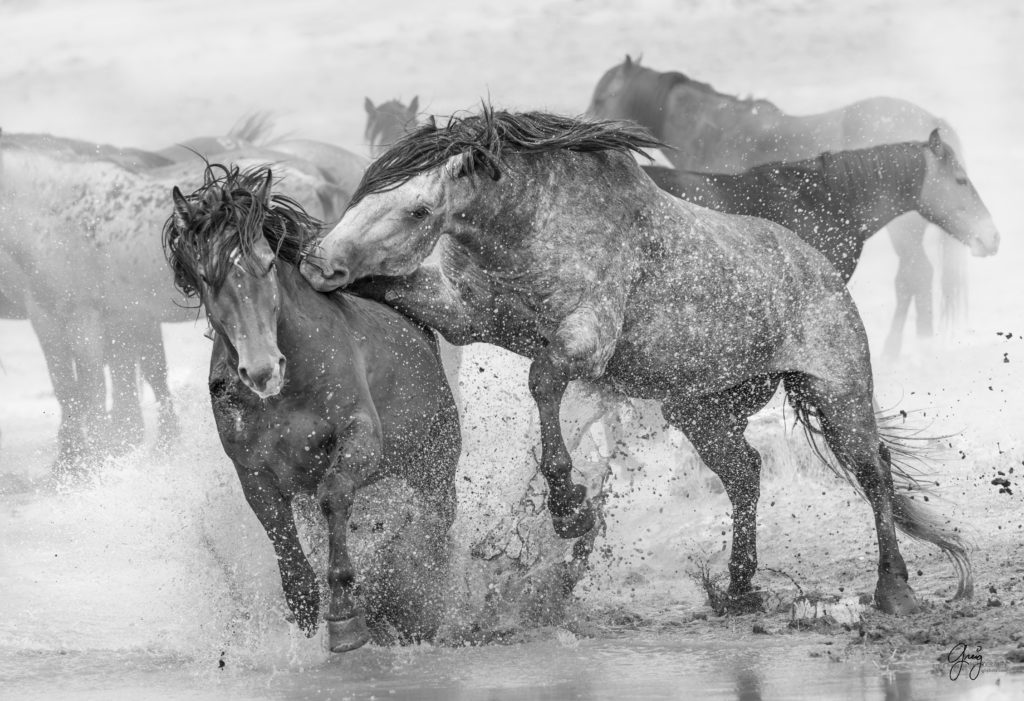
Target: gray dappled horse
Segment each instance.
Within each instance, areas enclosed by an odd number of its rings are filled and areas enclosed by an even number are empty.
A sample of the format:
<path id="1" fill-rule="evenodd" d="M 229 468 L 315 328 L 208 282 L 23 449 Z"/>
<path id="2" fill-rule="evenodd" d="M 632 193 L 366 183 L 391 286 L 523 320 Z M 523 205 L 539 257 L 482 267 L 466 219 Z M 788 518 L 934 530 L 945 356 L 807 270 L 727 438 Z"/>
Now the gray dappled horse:
<path id="1" fill-rule="evenodd" d="M 246 498 L 275 548 L 287 604 L 308 636 L 318 628 L 320 610 L 319 582 L 300 546 L 291 501 L 299 493 L 315 493 L 328 525 L 330 599 L 326 611 L 330 650 L 341 652 L 359 647 L 370 639 L 365 616 L 352 599 L 356 573 L 348 551 L 349 517 L 356 491 L 391 474 L 405 478 L 424 501 L 428 523 L 416 562 L 401 562 L 386 578 L 393 600 L 388 605 L 389 620 L 404 638 L 430 637 L 439 623 L 437 589 L 445 579 L 447 533 L 455 515 L 455 475 L 461 444 L 457 410 L 444 374 L 434 333 L 380 303 L 344 294 L 318 295 L 295 268 L 303 245 L 322 227 L 292 199 L 271 193 L 271 171 L 265 168 L 249 170 L 213 165 L 207 170 L 204 184 L 187 198 L 174 187 L 174 213 L 164 228 L 165 249 L 178 286 L 189 297 L 198 297 L 215 332 L 209 380 L 213 412 L 224 450 L 233 461 Z M 398 584 L 416 568 L 423 568 L 419 579 Z"/>
<path id="2" fill-rule="evenodd" d="M 563 537 L 579 537 L 594 525 L 593 507 L 583 488 L 572 481 L 572 464 L 560 430 L 560 404 L 569 381 L 580 379 L 631 397 L 659 400 L 666 421 L 685 432 L 705 463 L 721 477 L 732 504 L 734 521 L 729 592 L 738 605 L 755 605 L 751 581 L 756 569 L 756 514 L 762 460 L 742 435 L 749 416 L 765 406 L 781 382 L 804 425 L 821 433 L 835 457 L 834 469 L 862 489 L 874 513 L 879 550 L 876 602 L 884 612 L 904 613 L 918 610 L 894 528 L 934 544 L 951 556 L 959 572 L 959 596 L 968 594 L 972 585 L 968 555 L 955 530 L 930 517 L 913 495 L 895 492 L 890 450 L 880 436 L 872 406 L 872 376 L 865 330 L 843 280 L 822 256 L 780 226 L 762 219 L 727 215 L 688 204 L 658 189 L 631 154 L 663 145 L 638 127 L 609 122 L 586 122 L 549 114 L 495 112 L 486 106 L 481 115 L 418 128 L 372 164 L 342 221 L 307 255 L 300 269 L 315 287 L 326 292 L 361 282 L 359 289 L 434 327 L 452 343 L 490 342 L 530 358 L 529 387 L 540 411 L 542 470 L 549 487 L 548 502 L 556 532 Z M 420 265 L 437 244 L 442 251 L 439 268 Z"/>
<path id="3" fill-rule="evenodd" d="M 200 179 L 202 162 L 190 151 L 191 161 L 175 165 L 162 156 L 135 149 L 124 149 L 47 135 L 5 133 L 0 140 L 0 207 L 0 268 L 8 269 L 0 282 L 0 290 L 26 312 L 40 341 L 61 412 L 56 468 L 59 473 L 108 452 L 111 433 L 117 442 L 134 443 L 141 437 L 142 418 L 138 404 L 136 364 L 152 387 L 159 406 L 159 443 L 167 446 L 179 432 L 169 389 L 160 323 L 194 320 L 198 310 L 180 306 L 164 263 L 159 233 L 165 220 L 170 184 Z M 276 162 L 287 175 L 286 191 L 318 216 L 324 216 L 325 201 L 339 213 L 347 202 L 332 200 L 337 191 L 317 167 L 293 156 L 251 147 L 224 155 L 238 161 Z M 106 418 L 104 364 L 110 365 L 114 400 L 111 421 Z"/>
<path id="4" fill-rule="evenodd" d="M 963 157 L 957 137 L 948 124 L 913 103 L 889 97 L 872 97 L 835 110 L 811 115 L 788 115 L 766 99 L 741 99 L 715 91 L 710 85 L 692 79 L 679 72 L 660 72 L 641 65 L 627 56 L 624 62 L 606 71 L 597 84 L 587 113 L 603 119 L 631 119 L 643 125 L 657 138 L 672 147 L 663 153 L 677 169 L 731 174 L 766 162 L 808 159 L 826 151 L 856 149 L 875 145 L 924 139 L 933 129 L 940 129 L 944 140 Z M 923 337 L 933 336 L 932 267 L 922 246 L 926 223 L 917 214 L 906 214 L 887 227 L 900 262 L 895 282 L 896 307 L 884 349 L 887 358 L 899 355 L 906 318 L 911 302 L 916 305 L 917 333 Z M 963 253 L 947 245 L 943 238 L 943 313 L 951 319 L 962 313 L 966 292 Z M 996 251 L 974 250 L 975 255 L 989 255 Z"/>

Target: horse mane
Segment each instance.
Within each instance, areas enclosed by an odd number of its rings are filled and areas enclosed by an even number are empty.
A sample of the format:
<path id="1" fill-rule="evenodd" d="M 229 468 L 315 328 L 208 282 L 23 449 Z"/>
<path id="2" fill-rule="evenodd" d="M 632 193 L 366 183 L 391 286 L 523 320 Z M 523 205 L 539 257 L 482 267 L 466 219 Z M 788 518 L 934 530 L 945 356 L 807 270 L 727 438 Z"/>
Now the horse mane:
<path id="1" fill-rule="evenodd" d="M 855 203 L 880 190 L 898 193 L 901 197 L 916 198 L 922 186 L 926 168 L 922 153 L 923 144 L 918 142 L 903 142 L 852 150 L 822 153 L 818 158 L 827 188 L 835 195 Z"/>
<path id="2" fill-rule="evenodd" d="M 40 153 L 60 160 L 82 162 L 109 162 L 134 173 L 150 168 L 171 165 L 173 161 L 153 152 L 135 148 L 123 148 L 105 144 L 99 144 L 71 138 L 35 133 L 10 133 L 4 132 L 0 138 L 0 147 L 5 149 L 9 147 L 29 152 Z"/>
<path id="3" fill-rule="evenodd" d="M 321 232 L 324 223 L 308 214 L 298 202 L 288 196 L 272 193 L 268 204 L 262 194 L 264 184 L 271 172 L 268 165 L 256 166 L 241 170 L 238 165 L 206 164 L 202 185 L 185 198 L 193 210 L 185 223 L 175 214 L 168 218 L 163 228 L 163 245 L 166 258 L 175 275 L 175 284 L 182 293 L 189 297 L 197 295 L 202 276 L 215 289 L 222 284 L 230 265 L 234 263 L 234 251 L 240 252 L 236 261 L 252 274 L 264 274 L 263 270 L 257 268 L 253 253 L 255 243 L 262 237 L 268 241 L 277 258 L 291 264 L 298 264 L 304 250 Z"/>
<path id="4" fill-rule="evenodd" d="M 644 148 L 662 148 L 663 144 L 637 125 L 613 121 L 590 121 L 542 112 L 515 113 L 495 110 L 485 103 L 480 114 L 464 117 L 452 116 L 444 127 L 425 124 L 408 133 L 377 159 L 370 164 L 348 206 L 352 207 L 364 197 L 396 188 L 415 176 L 441 166 L 453 156 L 470 153 L 467 166 L 471 171 L 480 170 L 497 180 L 508 153 L 548 153 L 563 150 L 582 152 L 614 151 L 643 153 Z"/>

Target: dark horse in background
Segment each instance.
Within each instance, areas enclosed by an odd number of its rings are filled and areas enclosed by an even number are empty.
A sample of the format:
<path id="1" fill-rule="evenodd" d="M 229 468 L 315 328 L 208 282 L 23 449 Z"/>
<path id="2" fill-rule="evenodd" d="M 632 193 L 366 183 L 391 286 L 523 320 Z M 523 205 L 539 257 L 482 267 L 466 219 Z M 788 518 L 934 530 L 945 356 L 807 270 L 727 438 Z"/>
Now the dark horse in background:
<path id="1" fill-rule="evenodd" d="M 971 592 L 970 560 L 956 532 L 929 515 L 923 503 L 894 488 L 894 473 L 902 483 L 911 477 L 892 462 L 872 409 L 873 385 L 867 338 L 856 308 L 841 277 L 819 253 L 781 226 L 763 219 L 728 215 L 689 204 L 659 189 L 634 160 L 633 153 L 663 146 L 639 127 L 613 122 L 586 122 L 550 114 L 494 112 L 486 105 L 482 114 L 416 129 L 372 164 L 342 221 L 309 252 L 300 269 L 315 287 L 326 292 L 364 280 L 359 288 L 437 329 L 452 343 L 490 342 L 532 359 L 528 386 L 540 412 L 542 471 L 555 530 L 562 537 L 579 537 L 594 525 L 593 505 L 572 478 L 572 462 L 561 433 L 560 406 L 569 381 L 586 380 L 625 396 L 659 400 L 665 420 L 685 433 L 706 465 L 720 476 L 734 509 L 729 594 L 739 607 L 760 605 L 750 583 L 757 567 L 756 516 L 762 460 L 743 435 L 749 417 L 766 405 L 781 382 L 809 433 L 823 436 L 834 457 L 833 468 L 863 490 L 874 514 L 879 551 L 876 603 L 886 613 L 907 613 L 918 609 L 894 528 L 934 544 L 950 555 L 959 571 L 959 596 Z M 440 267 L 421 265 L 437 244 L 441 248 Z"/>
<path id="2" fill-rule="evenodd" d="M 320 295 L 307 284 L 296 268 L 300 251 L 320 230 L 320 224 L 291 199 L 271 193 L 271 173 L 265 167 L 247 171 L 214 165 L 207 168 L 205 184 L 187 198 L 173 189 L 174 213 L 164 228 L 164 246 L 178 286 L 187 296 L 198 296 L 215 331 L 209 381 L 214 416 L 225 452 L 234 462 L 245 496 L 275 547 L 287 604 L 308 636 L 317 628 L 320 611 L 319 583 L 301 548 L 291 503 L 298 493 L 314 493 L 328 522 L 330 599 L 326 612 L 331 650 L 340 652 L 362 646 L 369 638 L 365 617 L 352 600 L 356 574 L 346 546 L 350 509 L 357 490 L 389 475 L 404 477 L 423 499 L 430 522 L 416 563 L 396 563 L 395 570 L 426 566 L 425 580 L 395 594 L 393 625 L 410 638 L 431 635 L 435 627 L 424 592 L 443 581 L 448 530 L 455 516 L 454 478 L 461 446 L 457 411 L 443 371 L 434 334 L 384 305 L 345 294 Z M 403 573 L 395 571 L 388 586 L 397 587 Z"/>
<path id="3" fill-rule="evenodd" d="M 627 58 L 623 63 L 608 70 L 596 85 L 588 113 L 603 119 L 633 119 L 671 147 L 663 152 L 676 169 L 720 173 L 735 173 L 766 162 L 808 159 L 821 153 L 923 139 L 936 128 L 961 156 L 958 138 L 947 123 L 908 101 L 885 97 L 872 97 L 832 111 L 806 116 L 787 115 L 768 100 L 745 100 L 721 93 L 678 72 L 657 72 Z M 922 246 L 926 223 L 916 214 L 906 214 L 887 227 L 900 262 L 895 282 L 896 308 L 883 353 L 889 358 L 899 355 L 905 321 L 911 302 L 915 302 L 918 336 L 933 336 L 932 267 Z M 961 313 L 966 292 L 963 254 L 943 241 L 944 272 L 942 280 L 945 314 L 952 318 Z M 975 250 L 976 255 L 992 254 L 995 250 Z"/>
<path id="4" fill-rule="evenodd" d="M 757 166 L 738 174 L 714 174 L 643 165 L 643 170 L 663 189 L 687 201 L 727 213 L 761 217 L 782 224 L 822 253 L 848 283 L 855 270 L 866 240 L 893 219 L 908 212 L 917 212 L 972 250 L 987 253 L 998 248 L 999 236 L 989 213 L 952 150 L 934 130 L 927 142 L 908 142 L 833 153 L 827 152 L 813 159 Z"/>
<path id="5" fill-rule="evenodd" d="M 371 157 L 375 158 L 379 156 L 409 131 L 417 126 L 419 103 L 418 96 L 414 96 L 408 107 L 397 100 L 390 100 L 377 106 L 368 96 L 364 101 L 364 108 L 367 114 L 367 123 L 365 131 L 365 139 L 370 151 Z"/>

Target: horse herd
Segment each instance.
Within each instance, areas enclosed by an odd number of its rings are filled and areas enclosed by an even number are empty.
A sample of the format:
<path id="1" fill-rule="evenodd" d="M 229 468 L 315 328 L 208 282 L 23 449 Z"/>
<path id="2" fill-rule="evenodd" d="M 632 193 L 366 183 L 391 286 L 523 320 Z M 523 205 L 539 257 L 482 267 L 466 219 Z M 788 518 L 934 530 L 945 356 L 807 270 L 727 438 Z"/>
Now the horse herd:
<path id="1" fill-rule="evenodd" d="M 910 103 L 879 97 L 821 115 L 793 117 L 764 100 L 739 100 L 678 73 L 658 73 L 628 58 L 600 78 L 585 118 L 481 108 L 477 114 L 418 124 L 418 104 L 365 102 L 372 162 L 330 144 L 296 139 L 265 141 L 259 119 L 240 125 L 228 140 L 204 137 L 155 153 L 36 135 L 4 134 L 0 140 L 0 310 L 6 318 L 29 318 L 40 340 L 62 412 L 57 467 L 66 471 L 109 449 L 108 421 L 128 445 L 140 439 L 137 367 L 160 401 L 160 441 L 174 442 L 177 430 L 158 325 L 206 314 L 213 342 L 209 387 L 216 426 L 251 507 L 275 548 L 287 603 L 301 629 L 312 636 L 321 619 L 320 584 L 300 545 L 292 508 L 293 496 L 313 492 L 328 523 L 328 599 L 324 612 L 332 651 L 356 649 L 371 637 L 353 592 L 356 575 L 345 540 L 355 491 L 389 474 L 406 478 L 431 517 L 419 547 L 429 570 L 444 571 L 447 533 L 455 515 L 455 475 L 461 448 L 459 414 L 450 383 L 435 330 L 450 344 L 491 343 L 530 359 L 529 388 L 540 414 L 542 472 L 555 533 L 578 539 L 596 527 L 595 496 L 574 481 L 559 412 L 568 382 L 583 379 L 618 396 L 657 400 L 668 423 L 682 431 L 727 489 L 734 521 L 728 596 L 733 610 L 760 606 L 751 581 L 757 569 L 756 521 L 761 459 L 743 437 L 747 421 L 782 388 L 822 459 L 866 497 L 874 513 L 879 555 L 875 602 L 882 611 L 902 615 L 918 610 L 895 530 L 934 544 L 950 556 L 958 572 L 958 597 L 972 593 L 968 552 L 955 531 L 914 497 L 923 487 L 897 463 L 876 419 L 867 335 L 847 287 L 866 238 L 895 221 L 901 259 L 897 312 L 886 350 L 896 354 L 909 301 L 917 299 L 919 331 L 930 331 L 931 272 L 920 241 L 926 219 L 979 256 L 997 252 L 999 235 L 958 158 L 959 147 L 948 125 Z M 675 169 L 639 165 L 637 157 L 661 148 Z M 169 263 L 175 286 L 196 305 L 171 303 Z M 108 418 L 103 366 L 109 366 L 114 400 Z"/>

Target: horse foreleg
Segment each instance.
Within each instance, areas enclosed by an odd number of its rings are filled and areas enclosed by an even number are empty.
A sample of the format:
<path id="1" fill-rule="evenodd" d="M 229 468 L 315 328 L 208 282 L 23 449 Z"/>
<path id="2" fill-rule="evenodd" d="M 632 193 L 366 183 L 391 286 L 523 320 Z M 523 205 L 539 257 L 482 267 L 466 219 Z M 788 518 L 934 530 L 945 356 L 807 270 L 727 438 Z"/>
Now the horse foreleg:
<path id="1" fill-rule="evenodd" d="M 74 399 L 76 381 L 73 360 L 70 350 L 61 339 L 58 326 L 52 323 L 50 319 L 34 311 L 30 302 L 31 323 L 38 339 L 46 361 L 54 394 L 61 411 L 61 416 L 57 439 L 57 455 L 55 469 L 61 471 L 68 469 L 72 466 L 80 452 L 83 435 L 81 417 Z"/>
<path id="2" fill-rule="evenodd" d="M 603 375 L 606 366 L 614 351 L 623 318 L 609 305 L 584 304 L 564 319 L 545 348 L 536 355 L 529 372 L 529 390 L 538 407 L 541 435 L 541 471 L 549 487 L 549 503 L 555 532 L 562 538 L 580 537 L 595 525 L 593 507 L 587 502 L 585 486 L 573 484 L 571 477 L 572 462 L 562 434 L 560 418 L 561 401 L 569 381 L 580 378 L 596 379 Z"/>
<path id="3" fill-rule="evenodd" d="M 150 322 L 140 326 L 138 340 L 139 365 L 144 379 L 151 387 L 158 405 L 158 433 L 157 444 L 160 449 L 166 450 L 176 441 L 180 434 L 180 425 L 175 410 L 168 383 L 168 369 L 160 322 Z"/>
<path id="4" fill-rule="evenodd" d="M 270 539 L 276 554 L 286 601 L 298 624 L 308 638 L 314 634 L 318 625 L 320 605 L 319 586 L 318 580 L 301 547 L 296 527 L 290 498 L 281 492 L 275 475 L 266 467 L 249 468 L 235 461 L 235 466 L 247 501 Z"/>
<path id="5" fill-rule="evenodd" d="M 139 400 L 137 364 L 134 349 L 130 347 L 134 329 L 120 329 L 108 338 L 106 358 L 110 370 L 112 390 L 112 408 L 111 412 L 112 434 L 125 448 L 136 445 L 142 441 L 144 434 L 144 425 Z"/>
<path id="6" fill-rule="evenodd" d="M 376 469 L 381 458 L 381 431 L 379 421 L 375 416 L 360 414 L 353 419 L 338 447 L 338 456 L 318 487 L 317 497 L 324 515 L 327 520 L 329 549 L 328 580 L 330 599 L 326 615 L 329 647 L 332 652 L 344 652 L 363 646 L 370 638 L 364 612 L 356 608 L 352 598 L 355 581 L 355 570 L 347 548 L 347 536 L 351 508 L 358 484 L 365 483 L 370 473 Z"/>
<path id="7" fill-rule="evenodd" d="M 901 348 L 903 331 L 911 302 L 915 302 L 917 334 L 921 337 L 930 337 L 933 333 L 932 286 L 932 267 L 925 253 L 923 244 L 926 222 L 916 213 L 911 212 L 896 219 L 888 225 L 890 239 L 899 259 L 899 265 L 895 279 L 896 309 L 885 345 L 885 357 L 892 359 L 898 356 Z"/>

